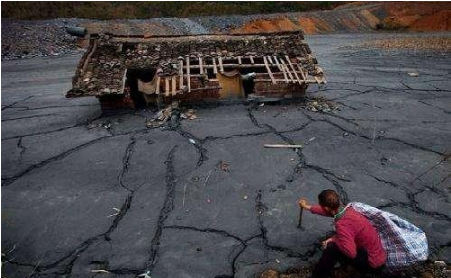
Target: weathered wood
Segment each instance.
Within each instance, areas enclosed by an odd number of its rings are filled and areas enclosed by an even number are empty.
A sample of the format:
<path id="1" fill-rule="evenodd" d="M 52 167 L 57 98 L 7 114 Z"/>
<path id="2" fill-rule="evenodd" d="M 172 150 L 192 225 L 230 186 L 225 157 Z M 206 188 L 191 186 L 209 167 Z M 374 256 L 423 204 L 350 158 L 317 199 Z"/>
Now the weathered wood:
<path id="1" fill-rule="evenodd" d="M 190 74 L 190 69 L 189 56 L 187 56 L 186 59 L 186 64 L 187 80 L 188 92 L 191 92 Z"/>
<path id="2" fill-rule="evenodd" d="M 287 55 L 285 57 L 291 68 L 292 69 L 297 81 L 298 81 L 299 84 L 302 84 L 302 82 L 299 77 L 296 71 L 296 70 L 293 65 L 291 61 Z"/>
<path id="3" fill-rule="evenodd" d="M 216 62 L 216 58 L 215 57 L 211 58 L 213 59 L 213 70 L 214 74 L 217 74 L 218 72 Z"/>
<path id="4" fill-rule="evenodd" d="M 159 76 L 157 76 L 156 85 L 156 91 L 155 91 L 158 96 L 160 92 L 160 85 L 161 77 Z"/>
<path id="5" fill-rule="evenodd" d="M 121 93 L 123 94 L 124 92 L 127 79 L 127 67 L 124 72 L 123 78 L 122 81 Z"/>
<path id="6" fill-rule="evenodd" d="M 199 64 L 200 74 L 203 74 L 205 72 L 203 70 L 202 57 L 199 57 Z"/>
<path id="7" fill-rule="evenodd" d="M 253 56 L 249 56 L 249 58 L 252 64 L 254 64 L 254 61 Z"/>
<path id="8" fill-rule="evenodd" d="M 273 76 L 270 68 L 267 61 L 265 55 L 263 58 L 265 66 L 269 75 L 271 79 L 273 84 L 276 84 L 276 82 Z"/>
<path id="9" fill-rule="evenodd" d="M 238 64 L 241 65 L 242 63 L 241 56 L 238 56 Z"/>
<path id="10" fill-rule="evenodd" d="M 277 56 L 273 56 L 274 59 L 276 64 L 280 71 L 284 71 L 283 70 L 278 60 Z"/>
<path id="11" fill-rule="evenodd" d="M 307 78 L 302 68 L 299 64 L 296 64 L 300 72 L 303 79 L 304 80 L 308 79 Z"/>
<path id="12" fill-rule="evenodd" d="M 184 84 L 183 86 L 184 81 L 183 83 L 184 78 L 183 73 L 183 60 L 180 60 L 179 63 L 179 68 L 180 66 L 179 73 L 179 89 L 182 90 L 183 90 Z"/>
<path id="13" fill-rule="evenodd" d="M 264 144 L 264 147 L 267 148 L 302 148 L 302 145 L 296 145 L 280 144 Z"/>
<path id="14" fill-rule="evenodd" d="M 274 64 L 271 58 L 271 56 L 267 56 L 267 59 L 272 66 Z"/>
<path id="15" fill-rule="evenodd" d="M 295 79 L 294 81 L 293 76 L 291 72 L 286 64 L 282 58 L 281 60 L 282 66 L 283 66 L 288 75 L 290 83 L 291 82 L 295 82 Z"/>
<path id="16" fill-rule="evenodd" d="M 169 82 L 169 77 L 166 77 L 164 78 L 165 82 L 165 96 L 169 96 L 169 89 L 170 91 L 169 85 L 170 87 Z"/>
<path id="17" fill-rule="evenodd" d="M 223 57 L 219 57 L 218 60 L 219 60 L 220 72 L 223 73 L 224 71 L 223 63 L 222 58 Z"/>
<path id="18" fill-rule="evenodd" d="M 174 76 L 172 77 L 171 78 L 172 84 L 171 89 L 172 87 L 172 95 L 175 95 L 176 93 L 176 77 Z"/>

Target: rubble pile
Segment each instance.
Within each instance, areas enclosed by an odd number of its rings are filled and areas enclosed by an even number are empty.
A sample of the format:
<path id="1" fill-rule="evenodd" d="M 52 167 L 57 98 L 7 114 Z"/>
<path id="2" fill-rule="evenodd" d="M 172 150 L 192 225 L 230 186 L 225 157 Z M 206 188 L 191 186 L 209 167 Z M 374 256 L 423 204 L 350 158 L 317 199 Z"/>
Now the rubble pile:
<path id="1" fill-rule="evenodd" d="M 332 112 L 339 109 L 338 108 L 338 107 L 334 102 L 330 101 L 323 97 L 318 97 L 314 98 L 310 98 L 306 100 L 306 101 L 301 107 L 310 111 L 315 112 Z"/>
<path id="2" fill-rule="evenodd" d="M 180 108 L 178 102 L 173 103 L 160 111 L 158 111 L 154 117 L 146 121 L 146 128 L 152 128 L 161 126 L 170 121 L 172 122 L 176 122 L 180 120 L 186 119 L 191 120 L 197 119 L 196 111 L 194 109 L 190 109 L 184 110 Z"/>
<path id="3" fill-rule="evenodd" d="M 67 33 L 64 27 L 77 24 L 79 20 L 59 19 L 51 20 L 29 21 L 25 21 L 2 19 L 2 29 L 1 36 L 2 40 L 1 51 L 1 59 L 8 60 L 22 58 L 57 56 L 64 54 L 69 54 L 78 53 L 82 51 L 76 44 L 76 39 Z"/>

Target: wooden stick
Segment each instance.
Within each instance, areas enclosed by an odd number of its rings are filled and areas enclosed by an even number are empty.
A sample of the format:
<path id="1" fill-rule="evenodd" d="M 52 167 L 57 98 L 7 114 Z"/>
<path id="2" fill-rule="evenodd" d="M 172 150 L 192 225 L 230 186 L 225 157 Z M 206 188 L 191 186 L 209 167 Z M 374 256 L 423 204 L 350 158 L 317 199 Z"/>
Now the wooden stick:
<path id="1" fill-rule="evenodd" d="M 187 56 L 186 59 L 186 64 L 187 80 L 188 92 L 192 91 L 191 90 L 190 77 L 190 69 L 189 56 Z"/>
<path id="2" fill-rule="evenodd" d="M 276 84 L 276 82 L 273 76 L 267 61 L 265 56 L 263 56 L 264 61 L 265 65 L 265 66 L 270 77 L 273 84 Z"/>
<path id="3" fill-rule="evenodd" d="M 240 66 L 242 64 L 241 57 L 242 56 L 238 56 L 238 62 Z"/>
<path id="4" fill-rule="evenodd" d="M 302 219 L 303 213 L 303 209 L 301 206 L 300 211 L 298 223 L 298 228 L 302 228 Z"/>
<path id="5" fill-rule="evenodd" d="M 292 82 L 294 82 L 293 76 L 290 71 L 288 67 L 284 61 L 285 60 L 281 59 L 282 65 L 285 69 L 285 70 L 287 73 L 289 77 L 289 81 Z"/>
<path id="6" fill-rule="evenodd" d="M 264 144 L 264 147 L 267 148 L 302 148 L 302 145 L 296 145 L 280 144 Z"/>
<path id="7" fill-rule="evenodd" d="M 254 61 L 253 56 L 249 56 L 251 63 L 254 64 Z"/>
<path id="8" fill-rule="evenodd" d="M 296 64 L 302 76 L 303 80 L 306 80 L 306 76 L 303 71 L 302 67 L 298 64 Z"/>
<path id="9" fill-rule="evenodd" d="M 280 71 L 282 71 L 282 68 L 279 62 L 277 57 L 275 56 L 273 56 L 274 59 L 276 64 Z"/>
<path id="10" fill-rule="evenodd" d="M 267 56 L 267 60 L 268 60 L 270 64 L 274 64 L 271 58 L 271 56 Z"/>

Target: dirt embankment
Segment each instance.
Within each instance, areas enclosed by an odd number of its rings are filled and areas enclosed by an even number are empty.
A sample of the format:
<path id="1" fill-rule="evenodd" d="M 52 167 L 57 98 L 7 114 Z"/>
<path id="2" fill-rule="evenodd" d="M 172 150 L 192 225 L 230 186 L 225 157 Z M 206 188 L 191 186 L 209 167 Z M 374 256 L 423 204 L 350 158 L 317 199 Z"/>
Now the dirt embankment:
<path id="1" fill-rule="evenodd" d="M 318 34 L 336 32 L 359 32 L 370 31 L 375 29 L 390 30 L 433 31 L 451 31 L 451 2 L 396 2 L 368 3 L 356 2 L 341 6 L 331 11 L 312 12 L 288 14 L 273 18 L 252 20 L 235 29 L 234 32 L 242 32 L 247 33 L 267 31 L 292 30 L 301 29 L 307 34 Z"/>

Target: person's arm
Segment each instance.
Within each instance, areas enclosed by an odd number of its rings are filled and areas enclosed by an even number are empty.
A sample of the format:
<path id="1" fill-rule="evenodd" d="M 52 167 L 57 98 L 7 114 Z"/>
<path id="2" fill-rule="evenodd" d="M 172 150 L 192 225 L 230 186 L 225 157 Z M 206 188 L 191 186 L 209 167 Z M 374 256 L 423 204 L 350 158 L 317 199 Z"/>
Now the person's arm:
<path id="1" fill-rule="evenodd" d="M 336 233 L 333 237 L 332 242 L 334 242 L 337 246 L 340 251 L 347 257 L 353 259 L 356 257 L 357 253 L 357 247 L 355 243 L 355 236 L 352 230 L 344 225 L 337 225 L 336 228 Z"/>
<path id="2" fill-rule="evenodd" d="M 311 213 L 329 217 L 331 217 L 331 216 L 327 214 L 327 213 L 321 206 L 317 205 L 309 205 L 307 200 L 303 198 L 302 197 L 299 201 L 299 205 L 300 207 L 310 211 Z"/>

